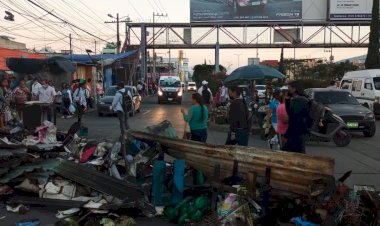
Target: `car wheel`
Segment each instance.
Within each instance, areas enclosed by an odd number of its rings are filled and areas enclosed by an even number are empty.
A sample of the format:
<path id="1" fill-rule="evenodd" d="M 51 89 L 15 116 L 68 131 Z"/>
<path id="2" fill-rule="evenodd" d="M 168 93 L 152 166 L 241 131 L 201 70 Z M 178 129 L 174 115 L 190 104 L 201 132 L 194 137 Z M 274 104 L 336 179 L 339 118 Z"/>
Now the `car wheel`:
<path id="1" fill-rule="evenodd" d="M 367 130 L 363 131 L 363 135 L 366 137 L 373 137 L 376 133 L 376 126 L 373 124 L 369 127 L 365 129 Z"/>
<path id="2" fill-rule="evenodd" d="M 98 111 L 98 116 L 101 117 L 104 115 L 103 113 L 99 112 Z"/>
<path id="3" fill-rule="evenodd" d="M 159 100 L 156 102 L 159 104 L 161 104 L 161 101 Z"/>
<path id="4" fill-rule="evenodd" d="M 346 147 L 351 141 L 351 134 L 346 130 L 342 130 L 338 131 L 334 134 L 333 139 L 334 143 L 339 147 Z"/>

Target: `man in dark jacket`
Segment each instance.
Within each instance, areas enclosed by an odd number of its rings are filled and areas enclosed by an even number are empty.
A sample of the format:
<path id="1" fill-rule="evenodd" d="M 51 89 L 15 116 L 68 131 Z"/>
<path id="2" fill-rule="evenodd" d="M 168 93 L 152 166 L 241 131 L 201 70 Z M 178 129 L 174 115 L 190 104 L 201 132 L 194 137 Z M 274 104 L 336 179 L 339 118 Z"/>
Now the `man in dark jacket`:
<path id="1" fill-rule="evenodd" d="M 293 81 L 288 84 L 288 90 L 290 98 L 286 102 L 286 109 L 288 114 L 289 120 L 289 126 L 287 131 L 284 136 L 284 146 L 282 150 L 292 152 L 305 153 L 305 136 L 308 132 L 308 121 L 310 118 L 309 113 L 310 109 L 308 100 L 305 96 L 304 91 L 299 81 Z"/>
<path id="2" fill-rule="evenodd" d="M 236 87 L 229 87 L 229 96 L 232 102 L 229 108 L 229 119 L 230 127 L 226 143 L 226 145 L 235 145 L 237 144 L 241 146 L 248 146 L 249 134 L 249 129 L 250 125 L 247 105 L 241 95 L 241 91 Z"/>

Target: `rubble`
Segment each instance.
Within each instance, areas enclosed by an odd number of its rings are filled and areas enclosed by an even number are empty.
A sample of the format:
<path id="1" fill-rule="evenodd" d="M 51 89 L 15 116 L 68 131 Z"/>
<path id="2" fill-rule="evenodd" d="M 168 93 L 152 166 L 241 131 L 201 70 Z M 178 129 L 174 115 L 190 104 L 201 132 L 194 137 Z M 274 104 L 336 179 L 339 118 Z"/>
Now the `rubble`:
<path id="1" fill-rule="evenodd" d="M 350 175 L 350 171 L 337 180 L 333 177 L 334 169 L 334 159 L 292 153 L 276 152 L 252 148 L 219 146 L 178 139 L 170 123 L 166 121 L 158 125 L 148 127 L 144 132 L 129 130 L 125 140 L 115 141 L 93 141 L 81 138 L 76 135 L 80 128 L 78 123 L 73 124 L 69 131 L 64 133 L 55 130 L 51 124 L 46 123 L 40 138 L 29 134 L 22 138 L 9 135 L 0 139 L 0 195 L 7 205 L 7 210 L 14 212 L 28 214 L 28 210 L 36 206 L 57 209 L 57 225 L 137 225 L 133 218 L 137 214 L 152 217 L 156 215 L 162 215 L 169 221 L 183 225 L 237 225 L 241 221 L 245 225 L 275 225 L 280 223 L 296 223 L 300 225 L 372 225 L 378 220 L 380 201 L 379 195 L 372 186 L 357 185 L 352 190 L 343 184 Z M 204 174 L 195 172 L 193 168 L 202 171 L 205 175 L 205 181 L 193 178 Z M 20 225 L 34 225 L 39 220 L 16 223 Z M 38 141 L 34 143 L 22 142 L 26 138 Z"/>

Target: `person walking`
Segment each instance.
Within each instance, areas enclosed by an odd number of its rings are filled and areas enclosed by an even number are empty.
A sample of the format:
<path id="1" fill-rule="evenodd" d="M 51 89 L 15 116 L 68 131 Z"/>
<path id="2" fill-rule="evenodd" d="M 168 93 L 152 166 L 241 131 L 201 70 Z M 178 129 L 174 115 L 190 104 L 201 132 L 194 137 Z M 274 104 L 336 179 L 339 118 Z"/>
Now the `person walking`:
<path id="1" fill-rule="evenodd" d="M 233 145 L 248 146 L 249 136 L 249 129 L 250 127 L 248 109 L 246 104 L 241 94 L 241 90 L 237 87 L 229 87 L 229 96 L 232 102 L 229 109 L 229 114 L 228 112 L 230 126 L 227 139 L 225 145 Z"/>
<path id="2" fill-rule="evenodd" d="M 85 86 L 85 80 L 81 79 L 79 83 L 78 87 L 75 91 L 73 95 L 73 100 L 76 104 L 78 120 L 79 124 L 85 111 L 87 108 L 87 101 L 88 95 L 89 97 L 88 91 Z"/>
<path id="3" fill-rule="evenodd" d="M 42 87 L 37 78 L 35 77 L 34 76 L 33 80 L 31 92 L 32 96 L 32 101 L 38 101 L 39 99 L 39 95 L 38 97 L 41 87 L 42 89 Z"/>
<path id="4" fill-rule="evenodd" d="M 272 101 L 269 103 L 268 108 L 266 119 L 266 125 L 265 134 L 268 135 L 270 130 L 271 125 L 272 126 L 275 132 L 277 132 L 277 110 L 279 103 L 280 105 L 281 90 L 278 88 L 277 87 L 274 91 Z M 280 145 L 279 144 L 279 142 L 278 135 L 276 134 L 274 136 L 268 140 L 269 148 L 272 149 L 272 146 L 276 144 Z"/>
<path id="5" fill-rule="evenodd" d="M 139 96 L 143 96 L 143 92 L 142 94 L 143 90 L 143 86 L 139 80 L 137 87 L 136 86 L 138 93 L 141 95 Z"/>
<path id="6" fill-rule="evenodd" d="M 92 86 L 92 79 L 90 78 L 88 79 L 87 80 L 85 87 L 86 88 L 88 93 L 87 100 L 87 104 L 88 108 L 93 108 L 92 95 L 93 97 Z"/>
<path id="7" fill-rule="evenodd" d="M 334 80 L 330 81 L 330 86 L 329 86 L 325 88 L 332 89 L 337 89 L 337 86 L 336 81 L 332 81 Z"/>
<path id="8" fill-rule="evenodd" d="M 225 86 L 223 82 L 221 82 L 220 92 L 221 104 L 223 106 L 225 106 L 227 104 L 228 98 L 228 90 L 226 86 Z"/>
<path id="9" fill-rule="evenodd" d="M 16 110 L 20 120 L 23 120 L 23 110 L 25 106 L 25 102 L 26 102 L 30 93 L 30 90 L 27 88 L 24 80 L 22 80 L 21 82 L 20 80 L 19 86 L 14 90 L 13 95 L 13 100 L 16 106 Z"/>
<path id="10" fill-rule="evenodd" d="M 124 99 L 125 95 L 128 95 L 132 101 L 132 95 L 129 90 L 127 90 L 126 91 L 124 82 L 118 82 L 117 87 L 118 91 L 117 91 L 112 103 L 110 110 L 117 112 L 120 128 L 121 134 L 124 135 L 125 131 L 129 129 L 128 116 L 129 118 L 129 112 L 126 112 L 126 109 L 124 109 L 123 104 L 125 100 Z M 126 94 L 124 93 L 127 92 Z"/>
<path id="11" fill-rule="evenodd" d="M 56 93 L 54 88 L 48 85 L 48 81 L 47 80 L 43 80 L 41 84 L 41 87 L 38 94 L 39 100 L 41 102 L 48 104 L 48 106 L 43 106 L 42 109 L 43 114 L 45 114 L 47 115 L 47 119 L 48 121 L 52 121 L 52 116 L 54 104 Z"/>
<path id="12" fill-rule="evenodd" d="M 67 83 L 62 83 L 62 87 L 61 85 L 62 91 L 62 114 L 63 114 L 62 118 L 71 118 L 72 116 L 71 112 L 70 111 L 70 107 L 73 102 L 72 96 L 72 92 L 69 87 Z"/>
<path id="13" fill-rule="evenodd" d="M 192 96 L 192 106 L 189 110 L 188 113 L 185 109 L 181 109 L 181 112 L 186 123 L 188 123 L 190 127 L 191 135 L 191 140 L 202 142 L 206 142 L 207 140 L 207 130 L 208 112 L 207 108 L 204 106 L 202 96 L 198 93 L 193 93 Z"/>
<path id="14" fill-rule="evenodd" d="M 288 92 L 290 99 L 287 99 L 286 104 L 286 110 L 288 114 L 289 122 L 287 131 L 284 136 L 284 146 L 283 150 L 291 152 L 305 153 L 305 136 L 308 132 L 308 121 L 310 117 L 309 114 L 310 109 L 308 100 L 305 96 L 302 86 L 299 81 L 291 81 L 288 85 Z"/>
<path id="15" fill-rule="evenodd" d="M 3 130 L 4 130 L 7 124 L 6 115 L 9 114 L 10 108 L 10 102 L 11 98 L 8 80 L 4 78 L 1 80 L 0 86 L 1 84 L 0 91 L 0 129 Z"/>
<path id="16" fill-rule="evenodd" d="M 97 102 L 101 101 L 100 100 L 104 95 L 104 91 L 103 84 L 102 80 L 98 80 L 96 86 L 96 92 Z"/>
<path id="17" fill-rule="evenodd" d="M 276 111 L 277 115 L 277 131 L 276 131 L 280 138 L 279 140 L 280 142 L 281 150 L 283 150 L 284 143 L 283 141 L 285 133 L 287 132 L 289 120 L 288 115 L 286 111 L 286 106 L 285 102 L 288 95 L 287 92 L 287 90 L 283 90 L 282 93 L 279 106 L 278 106 Z"/>

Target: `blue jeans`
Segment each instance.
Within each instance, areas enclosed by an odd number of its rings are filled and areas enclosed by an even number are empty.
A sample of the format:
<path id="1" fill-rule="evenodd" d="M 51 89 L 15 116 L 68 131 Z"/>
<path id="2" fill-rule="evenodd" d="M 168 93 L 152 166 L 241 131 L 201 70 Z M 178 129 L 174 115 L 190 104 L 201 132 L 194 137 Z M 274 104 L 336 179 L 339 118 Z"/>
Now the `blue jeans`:
<path id="1" fill-rule="evenodd" d="M 195 130 L 191 130 L 191 140 L 196 141 L 202 142 L 206 142 L 207 140 L 207 129 L 199 129 Z"/>
<path id="2" fill-rule="evenodd" d="M 231 140 L 231 129 L 228 133 L 228 136 L 225 144 L 228 145 L 235 145 L 244 146 L 248 146 L 249 136 L 249 131 L 245 129 L 237 129 L 235 133 L 235 140 Z"/>

